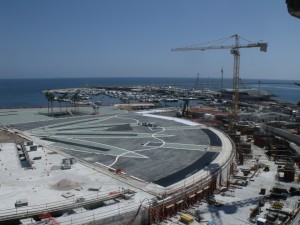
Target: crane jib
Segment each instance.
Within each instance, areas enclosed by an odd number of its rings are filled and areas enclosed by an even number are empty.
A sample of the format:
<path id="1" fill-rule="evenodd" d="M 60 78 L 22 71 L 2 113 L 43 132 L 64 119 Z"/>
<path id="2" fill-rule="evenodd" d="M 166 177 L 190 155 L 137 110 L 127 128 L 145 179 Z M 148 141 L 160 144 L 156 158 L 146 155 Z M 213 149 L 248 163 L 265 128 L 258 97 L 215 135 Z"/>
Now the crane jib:
<path id="1" fill-rule="evenodd" d="M 260 49 L 260 51 L 266 52 L 268 44 L 267 43 L 263 43 L 259 42 L 257 43 L 253 43 L 245 45 L 241 45 L 235 46 L 236 45 L 221 46 L 217 46 L 199 47 L 191 47 L 175 48 L 170 50 L 173 51 L 189 51 L 198 50 L 202 51 L 216 49 L 231 49 L 246 48 L 250 48 L 259 47 Z"/>

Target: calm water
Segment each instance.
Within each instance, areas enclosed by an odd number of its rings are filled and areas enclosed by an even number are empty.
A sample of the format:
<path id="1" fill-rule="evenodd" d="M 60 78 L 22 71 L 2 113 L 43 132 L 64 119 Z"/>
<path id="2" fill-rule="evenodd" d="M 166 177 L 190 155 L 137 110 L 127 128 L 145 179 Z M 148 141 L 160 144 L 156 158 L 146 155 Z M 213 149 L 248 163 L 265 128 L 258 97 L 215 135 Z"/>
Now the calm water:
<path id="1" fill-rule="evenodd" d="M 86 85 L 93 86 L 125 85 L 147 85 L 176 84 L 189 83 L 194 84 L 196 80 L 195 78 L 169 78 L 157 77 L 153 78 L 149 77 L 143 78 L 126 78 L 123 77 L 119 78 L 66 78 L 44 79 L 4 79 L 0 80 L 1 83 L 0 88 L 0 108 L 40 107 L 47 106 L 47 102 L 42 92 L 43 90 L 65 88 L 82 87 Z M 261 88 L 269 90 L 278 97 L 274 99 L 296 103 L 300 101 L 300 86 L 293 85 L 294 81 L 266 80 L 261 80 Z M 220 89 L 220 79 L 214 78 L 207 78 L 203 79 L 199 78 L 197 89 L 207 88 L 216 90 Z M 250 80 L 246 79 L 244 83 L 246 87 L 258 87 L 258 80 Z M 229 79 L 224 79 L 223 87 L 228 88 L 232 88 L 232 81 Z M 105 99 L 108 101 L 103 104 L 108 105 L 114 103 L 109 99 Z"/>

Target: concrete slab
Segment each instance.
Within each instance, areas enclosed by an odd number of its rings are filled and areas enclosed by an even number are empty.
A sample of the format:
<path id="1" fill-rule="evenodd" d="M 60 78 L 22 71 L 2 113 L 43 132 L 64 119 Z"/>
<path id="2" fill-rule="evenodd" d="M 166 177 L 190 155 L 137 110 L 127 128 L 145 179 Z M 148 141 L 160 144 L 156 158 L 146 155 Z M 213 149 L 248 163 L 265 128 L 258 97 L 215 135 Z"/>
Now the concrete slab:
<path id="1" fill-rule="evenodd" d="M 140 202 L 146 199 L 151 199 L 156 195 L 161 195 L 167 189 L 182 187 L 196 176 L 206 175 L 226 161 L 232 150 L 231 142 L 221 131 L 211 130 L 215 135 L 220 138 L 221 146 L 211 146 L 211 137 L 202 129 L 211 129 L 204 126 L 188 121 L 176 118 L 170 118 L 140 114 L 115 111 L 108 114 L 97 116 L 92 115 L 68 118 L 32 121 L 26 123 L 14 124 L 13 128 L 20 129 L 22 135 L 33 141 L 39 146 L 35 153 L 30 153 L 33 158 L 37 153 L 41 156 L 41 160 L 34 160 L 33 169 L 29 170 L 23 170 L 16 159 L 18 151 L 14 144 L 5 146 L 5 149 L 11 149 L 6 154 L 14 154 L 8 162 L 12 165 L 11 169 L 1 174 L 1 181 L 0 196 L 5 204 L 0 210 L 0 215 L 8 208 L 13 212 L 12 206 L 17 199 L 28 197 L 29 210 L 46 209 L 50 205 L 70 204 L 79 198 L 95 198 L 102 194 L 108 194 L 124 188 L 132 188 L 136 193 L 132 199 L 122 200 L 118 203 L 93 210 L 82 211 L 72 215 L 56 218 L 60 222 L 79 224 L 82 223 L 82 218 L 94 217 L 101 218 L 109 217 L 113 212 L 117 213 L 135 210 L 139 207 Z M 73 157 L 79 161 L 68 170 L 61 170 L 61 159 Z M 91 194 L 88 188 L 98 186 L 101 191 Z M 66 199 L 61 195 L 66 192 L 70 192 L 76 195 Z M 122 168 L 123 173 L 117 175 L 112 169 Z M 149 127 L 141 124 L 148 123 L 156 124 L 157 127 Z M 146 143 L 157 143 L 148 145 Z"/>
<path id="2" fill-rule="evenodd" d="M 50 125 L 44 124 L 41 122 L 32 129 L 30 133 L 48 141 L 53 142 L 53 146 L 57 147 L 69 154 L 91 162 L 96 162 L 114 169 L 121 168 L 123 172 L 148 182 L 153 182 L 163 186 L 169 186 L 202 169 L 214 160 L 218 154 L 214 153 L 206 153 L 212 145 L 220 147 L 218 153 L 222 148 L 222 141 L 218 134 L 207 128 L 188 123 L 188 125 L 181 123 L 185 120 L 171 119 L 142 115 L 131 113 L 126 114 L 113 114 L 101 116 L 87 116 L 66 121 L 58 120 Z M 155 127 L 147 125 L 155 124 Z M 22 128 L 26 127 L 23 123 Z"/>

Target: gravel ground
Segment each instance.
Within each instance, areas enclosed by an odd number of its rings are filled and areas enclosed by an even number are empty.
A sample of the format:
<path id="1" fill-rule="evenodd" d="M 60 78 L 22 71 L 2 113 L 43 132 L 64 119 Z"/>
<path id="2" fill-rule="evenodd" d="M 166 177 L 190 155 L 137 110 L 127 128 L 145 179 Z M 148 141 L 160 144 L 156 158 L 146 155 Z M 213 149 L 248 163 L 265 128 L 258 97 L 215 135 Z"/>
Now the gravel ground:
<path id="1" fill-rule="evenodd" d="M 11 133 L 6 131 L 0 130 L 0 143 L 18 142 L 22 142 L 26 141 L 25 139 L 20 137 L 16 134 Z"/>

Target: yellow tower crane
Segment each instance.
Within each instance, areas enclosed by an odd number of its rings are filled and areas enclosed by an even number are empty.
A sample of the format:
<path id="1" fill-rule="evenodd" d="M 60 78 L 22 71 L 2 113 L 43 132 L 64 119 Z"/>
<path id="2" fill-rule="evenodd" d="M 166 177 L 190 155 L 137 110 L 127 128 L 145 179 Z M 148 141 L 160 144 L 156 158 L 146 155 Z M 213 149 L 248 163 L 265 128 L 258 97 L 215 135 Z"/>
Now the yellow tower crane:
<path id="1" fill-rule="evenodd" d="M 201 51 L 217 49 L 230 49 L 234 57 L 233 76 L 233 87 L 232 108 L 232 123 L 235 124 L 238 120 L 238 106 L 239 102 L 238 95 L 238 88 L 240 77 L 239 78 L 240 58 L 240 54 L 239 49 L 242 48 L 250 48 L 259 47 L 261 51 L 266 52 L 267 50 L 267 43 L 261 42 L 251 43 L 243 45 L 240 44 L 240 39 L 241 37 L 239 35 L 235 34 L 230 37 L 230 38 L 234 38 L 235 42 L 233 45 L 217 46 L 211 45 L 213 46 L 201 47 L 191 47 L 175 48 L 170 50 L 173 51 L 186 51 L 201 50 Z"/>

